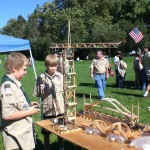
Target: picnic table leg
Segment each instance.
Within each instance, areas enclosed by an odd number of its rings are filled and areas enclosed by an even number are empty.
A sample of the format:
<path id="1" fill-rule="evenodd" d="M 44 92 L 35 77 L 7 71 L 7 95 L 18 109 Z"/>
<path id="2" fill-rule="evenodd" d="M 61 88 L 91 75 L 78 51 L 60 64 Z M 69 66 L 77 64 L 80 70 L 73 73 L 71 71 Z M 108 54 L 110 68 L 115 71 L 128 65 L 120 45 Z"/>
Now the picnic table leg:
<path id="1" fill-rule="evenodd" d="M 58 136 L 58 138 L 59 150 L 64 150 L 64 139 Z"/>
<path id="2" fill-rule="evenodd" d="M 44 137 L 44 144 L 45 150 L 50 150 L 50 145 L 49 138 L 49 134 L 45 134 Z"/>

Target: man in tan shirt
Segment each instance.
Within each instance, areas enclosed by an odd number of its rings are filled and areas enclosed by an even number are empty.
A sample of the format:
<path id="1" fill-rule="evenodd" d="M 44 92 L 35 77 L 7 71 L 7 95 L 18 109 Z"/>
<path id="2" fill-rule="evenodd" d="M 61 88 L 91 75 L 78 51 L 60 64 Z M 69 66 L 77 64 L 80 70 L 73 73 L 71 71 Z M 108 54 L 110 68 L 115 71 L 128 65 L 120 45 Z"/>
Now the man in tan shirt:
<path id="1" fill-rule="evenodd" d="M 106 80 L 108 79 L 109 75 L 108 71 L 109 65 L 109 63 L 107 59 L 105 57 L 104 59 L 103 53 L 100 49 L 98 52 L 97 50 L 97 59 L 93 59 L 92 64 L 91 62 L 91 67 L 89 68 L 91 68 L 90 72 L 91 78 L 95 80 L 96 82 L 96 86 L 97 84 L 99 98 L 101 99 L 105 98 L 105 94 L 104 93 L 106 85 Z"/>

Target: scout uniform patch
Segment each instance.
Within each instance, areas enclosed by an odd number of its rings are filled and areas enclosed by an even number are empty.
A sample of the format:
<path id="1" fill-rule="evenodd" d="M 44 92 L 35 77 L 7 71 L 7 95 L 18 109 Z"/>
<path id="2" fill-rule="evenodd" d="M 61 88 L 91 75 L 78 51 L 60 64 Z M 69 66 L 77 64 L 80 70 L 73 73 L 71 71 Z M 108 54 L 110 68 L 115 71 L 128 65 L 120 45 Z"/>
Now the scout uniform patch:
<path id="1" fill-rule="evenodd" d="M 93 64 L 95 65 L 93 66 L 97 66 L 99 63 L 99 61 L 98 60 L 94 60 Z"/>
<path id="2" fill-rule="evenodd" d="M 5 84 L 4 87 L 4 93 L 6 96 L 11 95 L 12 95 L 12 91 L 10 87 L 10 84 Z"/>

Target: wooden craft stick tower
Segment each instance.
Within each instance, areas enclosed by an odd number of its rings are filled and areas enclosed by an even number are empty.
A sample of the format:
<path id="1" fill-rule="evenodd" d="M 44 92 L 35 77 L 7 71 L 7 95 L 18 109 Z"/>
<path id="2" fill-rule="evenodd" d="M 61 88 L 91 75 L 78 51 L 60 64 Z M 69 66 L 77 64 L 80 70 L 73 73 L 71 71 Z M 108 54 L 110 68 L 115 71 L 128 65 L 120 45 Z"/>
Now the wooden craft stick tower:
<path id="1" fill-rule="evenodd" d="M 73 122 L 75 125 L 76 123 L 76 107 L 77 103 L 76 98 L 76 75 L 74 63 L 74 56 L 73 52 L 70 48 L 71 39 L 70 28 L 70 23 L 69 21 L 68 34 L 68 48 L 63 50 L 63 68 L 64 84 L 64 91 L 65 107 L 66 111 L 65 116 L 67 120 Z"/>

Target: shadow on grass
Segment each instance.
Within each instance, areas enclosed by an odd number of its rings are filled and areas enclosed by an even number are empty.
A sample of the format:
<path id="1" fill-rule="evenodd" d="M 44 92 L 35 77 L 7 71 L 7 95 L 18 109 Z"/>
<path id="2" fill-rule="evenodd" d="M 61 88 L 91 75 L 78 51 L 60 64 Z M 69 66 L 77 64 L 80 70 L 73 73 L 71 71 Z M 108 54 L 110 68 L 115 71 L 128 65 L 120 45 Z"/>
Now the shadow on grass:
<path id="1" fill-rule="evenodd" d="M 65 141 L 64 144 L 64 149 L 69 150 L 82 150 L 82 148 L 81 147 L 71 143 L 67 141 Z"/>
<path id="2" fill-rule="evenodd" d="M 127 89 L 134 89 L 134 86 L 135 82 L 133 81 L 125 81 L 126 90 Z"/>
<path id="3" fill-rule="evenodd" d="M 133 89 L 134 91 L 134 81 L 125 81 L 125 88 L 128 89 Z M 92 83 L 80 83 L 79 86 L 85 86 L 88 87 L 86 86 L 91 87 L 96 87 L 96 84 Z M 110 83 L 112 84 L 106 84 L 106 87 L 118 88 L 117 87 L 115 83 Z"/>
<path id="4" fill-rule="evenodd" d="M 37 137 L 36 140 L 36 144 L 37 142 L 35 150 L 40 150 L 44 149 L 44 145 L 41 140 L 40 141 Z"/>
<path id="5" fill-rule="evenodd" d="M 69 150 L 81 150 L 82 148 L 69 142 L 65 140 L 64 143 L 64 149 Z M 44 150 L 44 145 L 41 140 L 37 139 L 36 140 L 37 142 L 35 150 Z M 59 150 L 58 142 L 56 142 L 58 141 L 54 142 L 51 144 L 50 145 L 50 149 L 55 150 Z"/>
<path id="6" fill-rule="evenodd" d="M 80 83 L 79 86 L 87 86 L 91 87 L 95 87 L 97 86 L 93 83 Z"/>
<path id="7" fill-rule="evenodd" d="M 125 81 L 125 87 L 126 89 L 130 89 L 134 90 L 134 81 Z M 106 84 L 106 87 L 118 88 L 117 87 L 115 83 L 110 83 L 112 84 Z"/>
<path id="8" fill-rule="evenodd" d="M 89 94 L 77 93 L 76 92 L 76 97 L 79 98 L 83 98 L 83 94 L 85 97 L 86 98 L 90 98 L 90 92 Z M 98 96 L 91 96 L 93 100 L 94 99 L 99 99 Z"/>
<path id="9" fill-rule="evenodd" d="M 142 95 L 129 93 L 120 92 L 114 91 L 116 92 L 111 92 L 113 93 L 126 96 L 133 96 L 139 98 L 143 98 L 143 96 Z"/>

